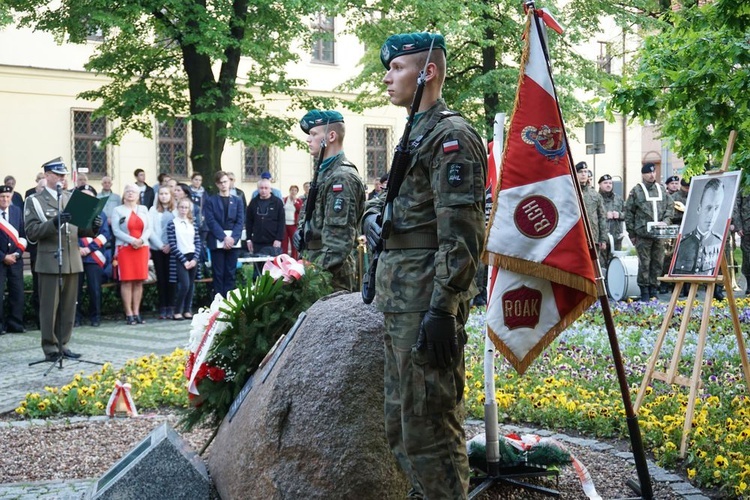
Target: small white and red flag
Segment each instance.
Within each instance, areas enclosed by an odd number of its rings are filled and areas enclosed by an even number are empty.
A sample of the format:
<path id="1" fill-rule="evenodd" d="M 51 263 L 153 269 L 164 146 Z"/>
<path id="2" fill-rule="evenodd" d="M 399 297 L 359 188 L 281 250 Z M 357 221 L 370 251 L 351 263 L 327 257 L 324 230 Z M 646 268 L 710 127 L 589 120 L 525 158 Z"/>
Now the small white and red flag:
<path id="1" fill-rule="evenodd" d="M 486 318 L 488 333 L 498 350 L 508 359 L 519 374 L 523 374 L 530 364 L 554 339 L 596 300 L 597 293 L 595 272 L 589 249 L 583 218 L 567 148 L 566 138 L 558 109 L 556 95 L 539 34 L 533 18 L 534 12 L 546 22 L 549 15 L 530 8 L 524 33 L 524 47 L 519 85 L 503 154 L 493 210 L 487 235 L 485 260 L 496 268 L 491 272 L 490 297 Z"/>

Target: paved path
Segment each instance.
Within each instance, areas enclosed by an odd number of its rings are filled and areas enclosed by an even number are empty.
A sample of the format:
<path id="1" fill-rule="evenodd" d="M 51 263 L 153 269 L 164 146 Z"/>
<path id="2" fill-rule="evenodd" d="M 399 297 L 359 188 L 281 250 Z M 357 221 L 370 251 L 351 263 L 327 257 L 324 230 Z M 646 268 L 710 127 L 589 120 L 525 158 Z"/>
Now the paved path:
<path id="1" fill-rule="evenodd" d="M 170 353 L 177 347 L 186 347 L 189 337 L 190 321 L 159 320 L 146 318 L 147 324 L 129 326 L 123 321 L 106 321 L 96 328 L 86 326 L 74 328 L 72 339 L 68 347 L 73 351 L 83 355 L 82 359 L 98 362 L 111 362 L 116 368 L 122 366 L 127 360 L 152 353 L 160 355 Z M 27 392 L 41 392 L 45 386 L 61 386 L 69 382 L 76 373 L 90 374 L 99 370 L 99 365 L 65 359 L 61 370 L 57 364 L 44 376 L 52 364 L 45 362 L 32 366 L 28 364 L 44 358 L 40 342 L 40 330 L 32 330 L 22 334 L 5 334 L 0 337 L 0 376 L 0 413 L 11 411 L 22 401 Z"/>

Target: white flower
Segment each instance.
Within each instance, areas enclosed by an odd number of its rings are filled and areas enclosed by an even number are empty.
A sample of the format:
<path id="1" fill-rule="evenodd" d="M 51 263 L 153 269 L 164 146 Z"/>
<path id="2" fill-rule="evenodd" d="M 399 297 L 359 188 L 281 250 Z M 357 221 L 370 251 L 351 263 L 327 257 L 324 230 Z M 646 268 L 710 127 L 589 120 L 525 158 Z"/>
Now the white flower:
<path id="1" fill-rule="evenodd" d="M 191 353 L 195 353 L 197 350 L 209 324 L 211 317 L 218 313 L 224 299 L 220 294 L 216 294 L 213 301 L 209 307 L 200 309 L 193 317 L 191 322 L 190 339 L 188 348 Z M 219 321 L 220 325 L 214 325 L 214 329 L 218 334 L 226 328 L 226 323 Z"/>

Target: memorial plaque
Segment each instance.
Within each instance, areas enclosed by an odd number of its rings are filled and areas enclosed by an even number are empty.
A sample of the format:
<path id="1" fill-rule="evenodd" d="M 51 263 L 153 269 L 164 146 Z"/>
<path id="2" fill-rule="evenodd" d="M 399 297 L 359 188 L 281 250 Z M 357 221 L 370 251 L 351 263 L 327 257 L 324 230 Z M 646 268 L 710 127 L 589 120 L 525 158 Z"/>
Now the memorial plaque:
<path id="1" fill-rule="evenodd" d="M 110 500 L 128 498 L 143 500 L 183 499 L 190 500 L 211 498 L 213 489 L 205 466 L 202 460 L 174 430 L 165 423 L 156 429 L 121 459 L 94 484 L 88 497 L 92 499 L 106 499 Z"/>

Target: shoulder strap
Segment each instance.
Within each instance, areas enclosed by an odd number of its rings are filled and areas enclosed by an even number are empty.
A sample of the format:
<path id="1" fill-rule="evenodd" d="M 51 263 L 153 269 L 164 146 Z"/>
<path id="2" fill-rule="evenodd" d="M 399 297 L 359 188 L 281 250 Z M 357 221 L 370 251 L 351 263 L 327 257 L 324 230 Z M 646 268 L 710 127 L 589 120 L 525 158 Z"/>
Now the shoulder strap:
<path id="1" fill-rule="evenodd" d="M 423 133 L 419 136 L 414 139 L 410 144 L 412 150 L 417 149 L 419 145 L 423 140 L 436 126 L 442 119 L 451 117 L 456 116 L 461 116 L 460 112 L 445 110 L 432 116 L 425 129 Z"/>

